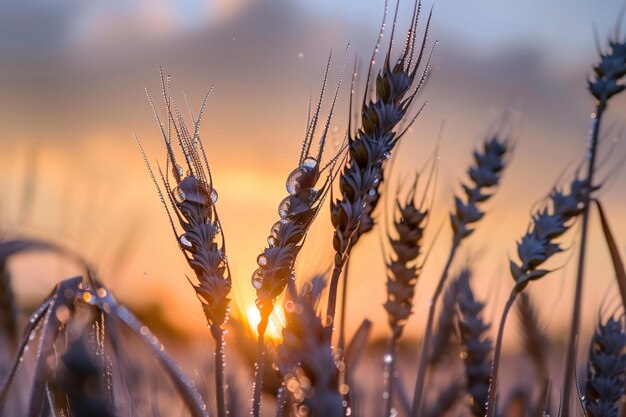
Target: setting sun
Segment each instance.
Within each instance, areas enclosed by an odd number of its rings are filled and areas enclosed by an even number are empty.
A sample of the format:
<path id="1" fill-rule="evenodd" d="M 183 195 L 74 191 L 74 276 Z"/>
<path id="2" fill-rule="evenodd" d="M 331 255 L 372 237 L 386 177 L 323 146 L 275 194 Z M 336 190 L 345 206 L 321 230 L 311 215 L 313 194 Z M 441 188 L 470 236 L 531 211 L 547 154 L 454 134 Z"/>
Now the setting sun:
<path id="1" fill-rule="evenodd" d="M 273 311 L 270 317 L 265 335 L 265 338 L 277 343 L 282 340 L 282 330 L 285 325 L 285 317 L 281 307 L 276 306 Z M 258 336 L 257 327 L 260 321 L 260 311 L 253 305 L 249 305 L 246 309 L 246 320 L 249 327 L 255 336 Z"/>

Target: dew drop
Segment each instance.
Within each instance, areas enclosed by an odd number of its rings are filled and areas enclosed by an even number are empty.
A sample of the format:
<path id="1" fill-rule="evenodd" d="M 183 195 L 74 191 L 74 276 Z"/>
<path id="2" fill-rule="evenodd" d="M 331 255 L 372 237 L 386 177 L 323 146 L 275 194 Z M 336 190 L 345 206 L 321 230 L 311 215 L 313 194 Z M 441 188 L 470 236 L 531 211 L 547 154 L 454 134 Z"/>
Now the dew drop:
<path id="1" fill-rule="evenodd" d="M 391 363 L 393 358 L 391 354 L 390 353 L 386 353 L 383 358 L 385 364 L 389 364 Z"/>
<path id="2" fill-rule="evenodd" d="M 257 264 L 262 267 L 263 266 L 267 265 L 268 259 L 267 261 L 267 257 L 264 254 L 260 254 L 257 258 Z"/>
<path id="3" fill-rule="evenodd" d="M 305 179 L 309 174 L 308 170 L 300 167 L 292 171 L 289 175 L 286 182 L 286 189 L 288 193 L 293 195 L 299 191 L 303 187 L 303 183 Z"/>
<path id="4" fill-rule="evenodd" d="M 212 190 L 211 188 L 210 198 L 212 203 L 215 204 L 218 200 L 218 195 L 217 191 L 213 188 Z"/>
<path id="5" fill-rule="evenodd" d="M 383 156 L 385 160 L 386 159 L 389 159 L 391 157 L 391 153 L 388 151 L 386 151 Z"/>
<path id="6" fill-rule="evenodd" d="M 288 217 L 291 206 L 291 201 L 290 197 L 286 197 L 286 198 L 282 200 L 280 204 L 278 209 L 278 213 L 281 218 L 281 219 L 285 219 Z"/>
<path id="7" fill-rule="evenodd" d="M 185 247 L 190 248 L 193 246 L 191 242 L 186 238 L 185 234 L 182 234 L 179 238 L 181 245 Z"/>
<path id="8" fill-rule="evenodd" d="M 295 310 L 295 303 L 291 300 L 289 300 L 285 302 L 285 310 L 290 313 L 293 313 Z"/>
<path id="9" fill-rule="evenodd" d="M 251 280 L 252 286 L 257 290 L 258 290 L 262 287 L 263 283 L 263 274 L 260 270 L 256 270 Z"/>
<path id="10" fill-rule="evenodd" d="M 278 242 L 278 241 L 274 236 L 270 236 L 267 238 L 267 242 L 270 247 L 274 247 L 277 246 Z"/>
<path id="11" fill-rule="evenodd" d="M 307 168 L 310 169 L 314 169 L 317 167 L 318 163 L 316 159 L 311 157 L 306 157 L 308 158 L 305 158 L 301 165 L 301 167 Z"/>
<path id="12" fill-rule="evenodd" d="M 181 166 L 177 164 L 176 167 L 175 167 L 178 174 L 178 176 L 183 177 L 183 170 Z"/>
<path id="13" fill-rule="evenodd" d="M 377 193 L 376 189 L 375 188 L 371 188 L 370 190 L 369 188 L 368 194 L 369 196 L 374 197 Z"/>
<path id="14" fill-rule="evenodd" d="M 282 221 L 277 221 L 272 227 L 271 232 L 271 236 L 277 239 L 279 239 L 280 235 L 280 233 L 283 223 Z"/>
<path id="15" fill-rule="evenodd" d="M 374 185 L 378 185 L 380 182 L 380 178 L 378 177 L 374 177 L 373 182 Z"/>

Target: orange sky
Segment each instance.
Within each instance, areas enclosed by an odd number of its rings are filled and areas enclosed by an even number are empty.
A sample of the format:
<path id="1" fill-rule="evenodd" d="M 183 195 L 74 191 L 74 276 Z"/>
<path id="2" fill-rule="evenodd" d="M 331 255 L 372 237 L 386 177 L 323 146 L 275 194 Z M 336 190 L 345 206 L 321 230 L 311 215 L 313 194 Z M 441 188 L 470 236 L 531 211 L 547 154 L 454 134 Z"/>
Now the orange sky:
<path id="1" fill-rule="evenodd" d="M 22 25 L 1 25 L 0 91 L 4 95 L 0 109 L 0 165 L 3 196 L 0 214 L 3 226 L 11 233 L 25 232 L 56 240 L 75 248 L 92 260 L 118 297 L 132 305 L 156 302 L 187 329 L 203 326 L 203 317 L 184 275 L 188 272 L 131 135 L 136 131 L 153 162 L 165 156 L 143 90 L 146 86 L 158 97 L 158 65 L 174 76 L 174 92 L 185 92 L 196 108 L 210 85 L 215 85 L 201 131 L 212 167 L 233 275 L 235 302 L 248 306 L 255 298 L 249 279 L 285 192 L 284 181 L 295 165 L 305 126 L 309 94 L 317 95 L 328 51 L 335 51 L 330 83 L 336 83 L 345 44 L 352 41 L 351 56 L 368 54 L 378 29 L 383 2 L 373 1 L 357 11 L 358 3 L 352 0 L 336 9 L 322 1 L 317 9 L 306 2 L 239 2 L 209 1 L 204 9 L 193 1 L 184 7 L 160 1 L 147 15 L 140 1 L 117 7 L 67 1 L 60 12 L 38 3 L 6 7 L 3 20 L 21 19 Z M 558 31 L 545 27 L 547 18 L 560 12 L 546 7 L 533 14 L 513 1 L 510 14 L 466 14 L 467 2 L 445 2 L 436 7 L 432 39 L 439 39 L 431 78 L 420 98 L 430 104 L 401 146 L 395 176 L 409 176 L 432 154 L 442 122 L 440 182 L 428 242 L 433 240 L 435 228 L 445 219 L 471 158 L 471 152 L 508 106 L 519 110 L 523 115 L 516 153 L 497 196 L 488 204 L 488 214 L 459 257 L 457 267 L 472 258 L 476 267 L 477 291 L 493 303 L 502 301 L 512 282 L 507 271 L 507 257 L 514 255 L 515 240 L 524 232 L 532 205 L 545 194 L 562 171 L 582 158 L 592 103 L 585 90 L 585 79 L 595 55 L 590 26 L 593 21 L 607 34 L 621 2 L 603 2 L 603 10 L 594 9 L 592 0 L 573 7 L 561 0 L 565 12 Z M 384 334 L 384 273 L 377 232 L 364 239 L 355 250 L 349 299 L 351 328 L 365 315 L 377 321 L 375 331 Z M 531 292 L 544 302 L 542 313 L 551 326 L 558 327 L 567 316 L 575 267 L 565 254 L 551 265 L 562 269 L 532 286 Z M 595 220 L 592 224 L 585 316 L 590 322 L 603 301 L 617 297 L 604 245 Z M 447 224 L 418 284 L 415 314 L 407 333 L 417 334 L 449 245 Z M 302 277 L 329 267 L 331 235 L 325 208 L 297 264 Z M 33 267 L 29 258 L 20 272 L 19 294 L 42 297 L 54 280 L 72 271 L 39 261 L 47 273 Z M 603 196 L 615 233 L 623 248 L 626 231 L 626 174 L 615 173 L 610 190 Z M 35 195 L 31 212 L 18 214 L 28 170 L 34 166 Z M 345 88 L 332 129 L 337 132 L 345 130 L 347 102 Z M 601 170 L 605 174 L 621 164 L 626 150 L 621 142 Z M 617 99 L 606 120 L 616 124 L 626 108 L 626 97 Z M 606 136 L 605 153 L 613 136 Z M 581 34 L 580 21 L 589 23 Z M 566 245 L 576 243 L 570 233 Z M 21 26 L 36 28 L 27 34 Z"/>

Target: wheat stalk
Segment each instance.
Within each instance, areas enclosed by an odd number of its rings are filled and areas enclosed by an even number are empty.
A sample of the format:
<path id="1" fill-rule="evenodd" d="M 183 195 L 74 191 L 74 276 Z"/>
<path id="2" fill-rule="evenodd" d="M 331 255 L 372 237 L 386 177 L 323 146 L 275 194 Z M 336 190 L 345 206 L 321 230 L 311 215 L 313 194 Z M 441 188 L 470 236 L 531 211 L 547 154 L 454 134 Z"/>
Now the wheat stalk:
<path id="1" fill-rule="evenodd" d="M 586 176 L 584 180 L 585 187 L 590 191 L 585 197 L 582 212 L 581 234 L 573 309 L 565 366 L 563 385 L 563 400 L 564 406 L 563 417 L 569 417 L 569 401 L 574 371 L 574 363 L 576 339 L 580 325 L 581 306 L 589 217 L 589 208 L 592 191 L 598 188 L 594 183 L 594 175 L 597 156 L 598 140 L 600 132 L 602 118 L 611 98 L 626 89 L 623 79 L 626 74 L 626 41 L 620 41 L 617 27 L 615 38 L 609 42 L 609 49 L 604 53 L 600 53 L 600 62 L 593 68 L 595 76 L 589 80 L 589 91 L 596 101 L 596 108 L 592 116 L 592 122 L 587 151 L 588 162 Z"/>
<path id="2" fill-rule="evenodd" d="M 324 124 L 316 153 L 311 150 L 318 123 L 331 60 L 329 56 L 319 99 L 315 113 L 308 123 L 297 168 L 290 173 L 286 182 L 286 189 L 289 195 L 282 200 L 278 209 L 280 220 L 273 225 L 267 240 L 268 245 L 257 258 L 258 267 L 252 276 L 251 282 L 256 291 L 256 305 L 259 310 L 261 319 L 258 325 L 257 358 L 255 369 L 255 380 L 252 403 L 252 415 L 258 417 L 260 413 L 260 407 L 265 357 L 264 334 L 276 299 L 288 284 L 294 296 L 294 267 L 297 256 L 305 240 L 308 230 L 319 211 L 335 176 L 335 166 L 344 149 L 343 145 L 326 165 L 322 166 L 322 159 L 328 132 L 343 77 L 345 62 L 333 97 L 329 114 Z"/>
<path id="3" fill-rule="evenodd" d="M 210 91 L 206 95 L 196 119 L 189 107 L 193 123 L 193 131 L 188 130 L 184 120 L 170 93 L 170 77 L 165 78 L 161 70 L 161 79 L 163 98 L 166 106 L 167 128 L 162 122 L 149 94 L 148 97 L 161 131 L 167 154 L 164 172 L 158 165 L 158 171 L 163 187 L 163 192 L 157 180 L 138 139 L 135 137 L 153 182 L 164 206 L 179 247 L 196 276 L 198 283 L 192 285 L 200 302 L 208 325 L 215 342 L 215 385 L 219 417 L 226 416 L 224 378 L 224 333 L 222 326 L 226 322 L 229 309 L 229 295 L 231 288 L 231 277 L 226 256 L 226 247 L 222 230 L 215 204 L 218 196 L 213 184 L 209 165 L 199 134 L 199 126 Z M 175 138 L 182 153 L 185 169 L 179 164 L 172 143 Z M 175 226 L 171 210 L 179 225 Z"/>
<path id="4" fill-rule="evenodd" d="M 393 384 L 397 351 L 397 342 L 401 335 L 408 319 L 412 312 L 412 306 L 415 288 L 422 267 L 415 262 L 421 253 L 422 249 L 424 230 L 429 211 L 423 207 L 424 199 L 419 202 L 415 200 L 419 176 L 416 174 L 415 181 L 403 201 L 398 197 L 395 202 L 396 208 L 393 225 L 396 237 L 392 237 L 391 232 L 387 232 L 392 253 L 387 263 L 387 299 L 384 305 L 388 318 L 391 335 L 389 339 L 389 350 L 384 359 L 385 366 L 384 375 L 385 385 L 383 397 L 384 401 L 384 415 L 389 417 L 393 403 Z"/>
<path id="5" fill-rule="evenodd" d="M 348 258 L 354 242 L 353 238 L 367 212 L 368 201 L 371 207 L 377 201 L 382 174 L 384 161 L 389 158 L 395 146 L 406 130 L 399 133 L 396 129 L 409 111 L 416 95 L 421 89 L 429 70 L 429 56 L 420 77 L 417 72 L 425 58 L 426 37 L 430 21 L 429 17 L 421 48 L 417 51 L 415 45 L 417 36 L 415 32 L 419 14 L 420 4 L 416 2 L 404 49 L 398 61 L 392 62 L 391 51 L 394 38 L 393 32 L 383 65 L 376 78 L 374 98 L 367 103 L 367 95 L 372 67 L 375 62 L 373 57 L 369 68 L 361 117 L 361 126 L 354 135 L 349 131 L 348 160 L 340 175 L 339 183 L 340 197 L 331 203 L 331 221 L 334 228 L 333 247 L 335 251 L 334 266 L 330 283 L 327 310 L 327 329 L 329 340 L 332 336 L 335 318 L 338 285 L 343 267 Z"/>
<path id="6" fill-rule="evenodd" d="M 510 271 L 515 283 L 503 311 L 498 331 L 492 366 L 492 373 L 487 406 L 487 417 L 493 417 L 495 412 L 495 403 L 499 363 L 503 334 L 507 316 L 518 295 L 524 290 L 531 281 L 540 279 L 548 274 L 550 270 L 539 268 L 552 256 L 562 251 L 561 246 L 555 241 L 570 228 L 576 218 L 582 213 L 585 197 L 588 193 L 584 182 L 576 178 L 570 184 L 568 193 L 554 187 L 549 197 L 549 204 L 533 214 L 531 224 L 525 234 L 517 244 L 517 252 L 520 262 L 510 260 Z"/>
<path id="7" fill-rule="evenodd" d="M 450 214 L 450 219 L 453 233 L 450 251 L 433 296 L 430 300 L 426 327 L 422 344 L 421 354 L 418 361 L 416 382 L 411 413 L 411 417 L 418 417 L 421 405 L 424 385 L 426 377 L 426 367 L 430 354 L 432 333 L 437 302 L 443 290 L 451 266 L 457 252 L 463 240 L 474 232 L 473 225 L 485 216 L 481 206 L 493 195 L 493 191 L 500 181 L 505 165 L 507 155 L 511 150 L 511 146 L 508 140 L 494 136 L 484 142 L 482 150 L 474 152 L 474 164 L 468 169 L 469 183 L 463 183 L 464 196 L 455 196 L 455 204 L 456 210 Z"/>

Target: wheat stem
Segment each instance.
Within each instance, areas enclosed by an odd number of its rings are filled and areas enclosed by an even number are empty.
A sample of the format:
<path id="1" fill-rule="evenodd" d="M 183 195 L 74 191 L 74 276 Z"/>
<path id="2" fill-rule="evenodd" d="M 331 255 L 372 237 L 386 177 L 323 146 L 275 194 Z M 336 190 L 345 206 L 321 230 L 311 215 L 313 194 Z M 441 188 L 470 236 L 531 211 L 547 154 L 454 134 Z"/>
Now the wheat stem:
<path id="1" fill-rule="evenodd" d="M 258 326 L 257 353 L 255 367 L 255 380 L 253 390 L 253 399 L 251 416 L 255 417 L 259 417 L 260 414 L 261 398 L 264 373 L 265 357 L 265 351 L 264 336 L 269 318 L 269 314 L 265 314 L 262 310 L 261 315 L 261 320 Z"/>
<path id="2" fill-rule="evenodd" d="M 345 347 L 345 327 L 347 308 L 346 309 L 347 301 L 347 294 L 348 276 L 349 270 L 350 258 L 348 258 L 343 272 L 343 276 L 341 300 L 341 318 L 339 328 L 339 334 L 338 338 L 337 347 L 340 352 L 343 352 Z"/>
<path id="3" fill-rule="evenodd" d="M 590 195 L 593 185 L 593 175 L 594 175 L 598 141 L 601 120 L 606 106 L 605 102 L 600 102 L 597 107 L 596 112 L 592 120 L 592 126 L 589 147 L 589 161 L 587 175 L 585 181 L 585 188 L 590 191 L 585 194 L 583 204 L 580 246 L 577 269 L 575 293 L 572 317 L 567 347 L 566 363 L 563 382 L 563 410 L 562 417 L 568 417 L 572 381 L 575 369 L 574 358 L 576 354 L 576 340 L 580 326 L 581 304 L 585 263 L 588 234 Z"/>
<path id="4" fill-rule="evenodd" d="M 426 327 L 422 347 L 421 353 L 419 358 L 417 376 L 410 417 L 417 417 L 420 409 L 425 379 L 426 367 L 428 360 L 431 341 L 437 301 L 444 287 L 450 268 L 460 245 L 460 240 L 454 238 L 447 260 L 434 293 L 429 303 L 429 308 Z"/>
<path id="5" fill-rule="evenodd" d="M 517 288 L 513 288 L 507 301 L 503 311 L 498 330 L 496 344 L 494 350 L 494 355 L 492 365 L 491 379 L 488 393 L 486 417 L 493 417 L 495 414 L 495 407 L 497 386 L 498 372 L 504 331 L 506 320 L 510 310 L 514 303 L 519 292 Z"/>
<path id="6" fill-rule="evenodd" d="M 217 410 L 218 417 L 226 417 L 227 414 L 226 409 L 226 385 L 224 382 L 225 364 L 224 351 L 224 330 L 219 326 L 210 326 L 215 345 L 215 370 L 214 370 Z"/>

